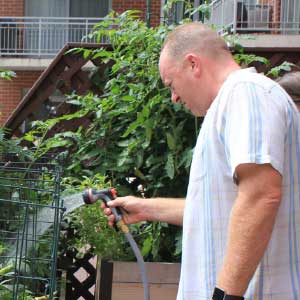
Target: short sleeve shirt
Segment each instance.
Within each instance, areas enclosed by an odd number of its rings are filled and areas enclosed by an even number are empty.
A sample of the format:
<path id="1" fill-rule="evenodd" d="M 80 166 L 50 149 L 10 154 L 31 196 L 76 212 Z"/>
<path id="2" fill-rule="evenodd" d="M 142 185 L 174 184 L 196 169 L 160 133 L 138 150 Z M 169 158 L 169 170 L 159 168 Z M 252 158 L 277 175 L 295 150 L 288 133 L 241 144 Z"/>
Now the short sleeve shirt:
<path id="1" fill-rule="evenodd" d="M 275 82 L 251 69 L 237 70 L 230 74 L 207 112 L 195 146 L 185 207 L 183 225 L 183 242 L 181 275 L 177 300 L 191 300 L 210 299 L 222 264 L 227 242 L 227 232 L 231 209 L 237 196 L 238 187 L 234 181 L 236 167 L 241 164 L 249 163 L 260 164 L 270 163 L 283 177 L 283 196 L 270 242 L 264 255 L 249 285 L 245 298 L 253 300 L 300 300 L 300 199 L 299 195 L 300 181 L 300 122 L 299 114 L 293 102 L 284 90 Z"/>

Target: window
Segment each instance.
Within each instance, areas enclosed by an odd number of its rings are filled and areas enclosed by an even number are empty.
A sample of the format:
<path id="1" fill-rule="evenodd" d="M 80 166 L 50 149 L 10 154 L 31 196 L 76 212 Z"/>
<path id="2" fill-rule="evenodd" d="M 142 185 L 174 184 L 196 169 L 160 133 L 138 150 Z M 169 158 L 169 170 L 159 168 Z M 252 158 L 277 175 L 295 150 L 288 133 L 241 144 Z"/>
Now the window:
<path id="1" fill-rule="evenodd" d="M 24 44 L 25 52 L 29 54 L 38 52 L 40 55 L 47 56 L 52 56 L 56 53 L 68 42 L 81 42 L 84 36 L 86 36 L 92 29 L 97 20 L 89 19 L 95 17 L 100 18 L 106 16 L 110 9 L 112 0 L 29 0 L 25 0 L 25 15 L 32 18 L 26 20 L 26 25 L 24 29 Z"/>

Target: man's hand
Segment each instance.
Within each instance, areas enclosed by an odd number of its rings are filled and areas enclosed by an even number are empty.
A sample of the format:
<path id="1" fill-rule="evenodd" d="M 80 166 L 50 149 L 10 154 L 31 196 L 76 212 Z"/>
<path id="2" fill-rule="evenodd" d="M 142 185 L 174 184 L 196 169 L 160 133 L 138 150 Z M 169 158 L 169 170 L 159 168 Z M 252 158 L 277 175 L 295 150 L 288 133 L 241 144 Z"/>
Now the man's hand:
<path id="1" fill-rule="evenodd" d="M 110 207 L 118 207 L 122 210 L 123 219 L 126 224 L 131 224 L 143 221 L 158 221 L 165 222 L 176 225 L 182 225 L 183 213 L 185 200 L 181 198 L 140 198 L 133 196 L 127 196 L 125 197 L 119 197 L 112 201 L 107 202 L 109 207 L 106 207 L 102 202 L 101 207 L 103 208 L 104 214 L 108 216 L 108 222 L 110 226 L 113 226 L 115 219 L 111 211 Z"/>
<path id="2" fill-rule="evenodd" d="M 119 207 L 121 210 L 124 222 L 127 224 L 131 224 L 143 221 L 146 221 L 147 219 L 145 212 L 145 207 L 144 202 L 147 200 L 145 199 L 132 196 L 129 196 L 125 197 L 119 197 L 114 200 L 107 203 L 109 207 L 106 207 L 104 203 L 101 204 L 102 209 L 103 207 L 104 214 L 108 216 L 108 222 L 110 226 L 114 226 L 115 218 L 111 211 L 110 207 Z"/>

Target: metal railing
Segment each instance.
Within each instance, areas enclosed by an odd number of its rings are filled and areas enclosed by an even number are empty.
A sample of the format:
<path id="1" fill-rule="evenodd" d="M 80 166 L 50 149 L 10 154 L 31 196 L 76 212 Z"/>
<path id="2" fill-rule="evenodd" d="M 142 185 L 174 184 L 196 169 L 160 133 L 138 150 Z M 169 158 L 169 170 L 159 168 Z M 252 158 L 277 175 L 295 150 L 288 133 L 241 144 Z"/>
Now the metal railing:
<path id="1" fill-rule="evenodd" d="M 36 57 L 54 57 L 60 49 L 67 43 L 76 42 L 96 42 L 95 38 L 90 39 L 88 36 L 93 30 L 94 25 L 104 20 L 100 18 L 82 18 L 28 17 L 0 17 L 0 56 L 5 56 Z M 103 38 L 100 42 L 106 42 Z"/>
<path id="2" fill-rule="evenodd" d="M 260 32 L 282 34 L 300 34 L 300 0 L 267 0 L 263 1 L 249 0 L 213 0 L 210 5 L 211 9 L 211 14 L 207 23 L 215 25 L 224 28 L 233 32 L 248 33 Z"/>

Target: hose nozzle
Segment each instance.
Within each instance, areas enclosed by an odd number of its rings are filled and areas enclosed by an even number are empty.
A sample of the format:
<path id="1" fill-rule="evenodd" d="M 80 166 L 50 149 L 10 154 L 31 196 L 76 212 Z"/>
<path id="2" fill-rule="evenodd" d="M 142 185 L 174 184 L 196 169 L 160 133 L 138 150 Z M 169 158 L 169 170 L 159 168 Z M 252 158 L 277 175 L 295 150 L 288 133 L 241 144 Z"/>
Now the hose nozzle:
<path id="1" fill-rule="evenodd" d="M 112 200 L 116 198 L 117 197 L 117 193 L 115 189 L 106 189 L 98 190 L 90 188 L 90 189 L 85 190 L 82 194 L 83 199 L 86 205 L 87 204 L 92 204 L 99 200 L 100 198 L 107 206 L 107 202 Z"/>
<path id="2" fill-rule="evenodd" d="M 108 206 L 107 203 L 108 202 L 115 199 L 117 197 L 117 193 L 115 189 L 108 189 L 98 190 L 90 188 L 90 189 L 85 190 L 82 194 L 83 200 L 86 204 L 93 204 L 99 200 L 101 200 L 104 202 L 105 206 Z M 115 217 L 117 223 L 118 222 L 123 219 L 122 218 L 121 212 L 119 208 L 117 207 L 111 207 L 111 211 Z"/>

